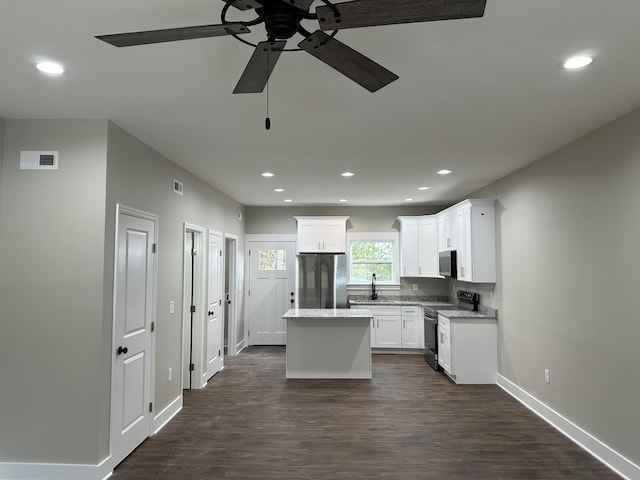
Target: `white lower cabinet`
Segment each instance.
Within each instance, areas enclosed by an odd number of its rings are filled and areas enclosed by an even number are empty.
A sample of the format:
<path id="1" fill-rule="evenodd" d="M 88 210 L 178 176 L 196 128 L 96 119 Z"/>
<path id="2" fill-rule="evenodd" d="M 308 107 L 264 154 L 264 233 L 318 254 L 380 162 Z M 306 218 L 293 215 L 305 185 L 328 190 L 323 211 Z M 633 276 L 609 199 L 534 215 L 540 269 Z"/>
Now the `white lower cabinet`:
<path id="1" fill-rule="evenodd" d="M 371 305 L 358 305 L 358 308 L 364 308 L 370 310 L 373 316 L 371 327 L 371 346 L 375 348 L 406 349 L 424 348 L 423 332 L 422 308 L 415 306 Z"/>
<path id="2" fill-rule="evenodd" d="M 402 348 L 424 348 L 424 331 L 423 308 L 416 306 L 403 306 L 401 314 L 402 316 Z"/>
<path id="3" fill-rule="evenodd" d="M 439 313 L 438 318 L 438 362 L 445 372 L 458 384 L 492 384 L 496 383 L 497 365 L 497 324 L 496 319 L 448 318 Z"/>

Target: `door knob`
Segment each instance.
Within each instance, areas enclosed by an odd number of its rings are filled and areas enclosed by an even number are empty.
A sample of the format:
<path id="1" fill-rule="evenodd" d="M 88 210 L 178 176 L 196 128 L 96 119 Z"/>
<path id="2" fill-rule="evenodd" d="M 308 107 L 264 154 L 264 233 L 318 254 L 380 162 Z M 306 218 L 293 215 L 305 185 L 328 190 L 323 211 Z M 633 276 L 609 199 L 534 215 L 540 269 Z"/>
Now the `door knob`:
<path id="1" fill-rule="evenodd" d="M 294 304 L 295 302 L 296 301 L 292 298 L 290 301 L 291 304 Z"/>
<path id="2" fill-rule="evenodd" d="M 128 353 L 128 349 L 127 347 L 119 346 L 117 350 L 117 354 L 120 355 L 120 354 L 124 354 Z"/>

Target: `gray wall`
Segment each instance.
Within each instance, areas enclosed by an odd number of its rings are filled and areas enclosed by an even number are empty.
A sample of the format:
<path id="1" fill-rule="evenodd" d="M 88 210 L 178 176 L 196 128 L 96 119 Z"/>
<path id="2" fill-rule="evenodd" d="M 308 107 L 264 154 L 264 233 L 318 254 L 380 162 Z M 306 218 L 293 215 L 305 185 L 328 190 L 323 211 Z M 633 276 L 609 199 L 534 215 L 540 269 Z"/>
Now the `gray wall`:
<path id="1" fill-rule="evenodd" d="M 238 211 L 244 219 L 244 207 L 179 167 L 113 123 L 109 123 L 106 219 L 106 232 L 105 265 L 112 266 L 114 250 L 115 207 L 117 203 L 159 215 L 157 317 L 156 350 L 155 405 L 156 413 L 161 411 L 183 393 L 179 373 L 182 369 L 181 349 L 183 298 L 183 264 L 184 222 L 239 236 L 239 271 L 242 272 L 244 223 L 238 219 Z M 105 323 L 111 327 L 112 267 L 105 282 Z M 173 192 L 174 178 L 184 183 L 184 196 L 179 196 Z M 243 307 L 239 304 L 239 328 L 244 333 Z M 174 374 L 172 382 L 167 381 L 167 369 L 172 367 Z M 175 303 L 175 314 L 169 314 L 169 303 L 172 299 Z"/>
<path id="2" fill-rule="evenodd" d="M 499 309 L 499 370 L 501 374 L 593 435 L 636 464 L 640 464 L 640 418 L 638 411 L 640 396 L 638 289 L 640 285 L 640 153 L 640 109 L 629 114 L 546 157 L 496 182 L 471 196 L 497 198 L 498 277 L 495 291 L 485 284 L 478 288 L 487 302 Z M 544 368 L 551 370 L 551 384 L 544 384 Z M 496 293 L 493 301 L 488 300 L 491 293 Z"/>
<path id="3" fill-rule="evenodd" d="M 182 394 L 178 374 L 171 383 L 166 381 L 167 368 L 181 372 L 183 225 L 185 221 L 239 237 L 239 270 L 242 274 L 244 226 L 237 218 L 243 207 L 155 152 L 107 120 L 6 120 L 0 124 L 4 148 L 0 148 L 0 376 L 2 383 L 0 399 L 0 462 L 79 464 L 96 465 L 109 455 L 110 373 L 111 360 L 113 264 L 116 202 L 160 215 L 156 352 L 155 413 L 159 412 Z M 49 171 L 19 170 L 19 150 L 50 150 L 59 150 L 59 170 Z M 184 197 L 172 193 L 173 178 L 184 182 Z M 168 315 L 169 300 L 176 300 L 176 314 Z M 244 331 L 242 308 L 239 304 L 241 331 Z"/>
<path id="4" fill-rule="evenodd" d="M 6 120 L 2 169 L 0 244 L 0 374 L 2 380 L 0 418 L 0 461 L 21 462 L 99 463 L 100 422 L 104 420 L 103 381 L 110 364 L 105 365 L 99 353 L 105 340 L 102 328 L 104 226 L 107 122 L 98 120 L 86 121 L 48 121 Z M 59 170 L 19 170 L 20 150 L 59 150 Z"/>
<path id="5" fill-rule="evenodd" d="M 296 222 L 294 216 L 348 215 L 350 218 L 347 224 L 347 233 L 362 232 L 398 232 L 400 227 L 396 217 L 406 215 L 424 215 L 436 213 L 450 205 L 436 206 L 423 206 L 365 207 L 342 207 L 338 206 L 316 207 L 246 207 L 246 234 L 295 234 L 297 230 Z M 386 290 L 382 287 L 377 289 L 380 295 L 448 295 L 448 281 L 441 279 L 402 278 L 400 290 Z M 367 292 L 355 289 L 349 289 L 348 294 L 366 294 Z M 415 283 L 417 290 L 412 290 Z"/>

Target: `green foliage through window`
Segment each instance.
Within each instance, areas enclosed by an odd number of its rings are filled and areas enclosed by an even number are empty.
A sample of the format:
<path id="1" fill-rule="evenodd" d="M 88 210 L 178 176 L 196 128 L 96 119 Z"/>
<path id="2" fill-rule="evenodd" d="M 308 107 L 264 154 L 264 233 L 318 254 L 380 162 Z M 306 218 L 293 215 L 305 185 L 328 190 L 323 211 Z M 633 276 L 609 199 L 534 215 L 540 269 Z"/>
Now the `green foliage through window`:
<path id="1" fill-rule="evenodd" d="M 260 249 L 259 252 L 259 270 L 264 271 L 275 271 L 286 270 L 286 250 L 268 249 Z"/>
<path id="2" fill-rule="evenodd" d="M 371 281 L 374 272 L 378 282 L 389 282 L 393 280 L 393 256 L 394 246 L 392 241 L 373 241 L 359 240 L 350 242 L 351 272 L 350 283 L 367 283 Z"/>

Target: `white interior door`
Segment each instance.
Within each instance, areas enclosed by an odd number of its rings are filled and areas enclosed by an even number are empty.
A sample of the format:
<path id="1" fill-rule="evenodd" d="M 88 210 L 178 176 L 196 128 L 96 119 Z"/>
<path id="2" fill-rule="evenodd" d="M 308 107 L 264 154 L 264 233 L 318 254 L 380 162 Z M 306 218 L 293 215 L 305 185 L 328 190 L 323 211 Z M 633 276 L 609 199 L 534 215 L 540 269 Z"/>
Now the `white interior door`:
<path id="1" fill-rule="evenodd" d="M 151 380 L 153 359 L 152 350 L 152 323 L 154 319 L 153 305 L 156 267 L 154 256 L 155 232 L 155 218 L 142 218 L 124 213 L 120 210 L 118 216 L 116 250 L 115 254 L 114 319 L 111 404 L 111 454 L 115 466 L 151 434 Z"/>
<path id="2" fill-rule="evenodd" d="M 221 317 L 222 295 L 222 239 L 220 234 L 209 232 L 209 249 L 207 302 L 208 302 L 207 318 L 205 330 L 205 336 L 206 342 L 204 350 L 205 356 L 204 361 L 205 366 L 204 378 L 205 382 L 216 373 L 221 370 L 223 365 L 222 344 L 222 321 Z"/>
<path id="3" fill-rule="evenodd" d="M 249 345 L 286 345 L 286 321 L 282 319 L 282 315 L 292 306 L 295 299 L 295 285 L 296 245 L 295 241 L 251 241 L 249 246 L 250 282 L 248 301 L 250 313 L 249 330 Z"/>

